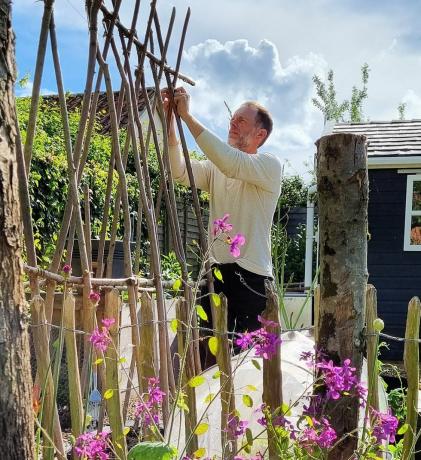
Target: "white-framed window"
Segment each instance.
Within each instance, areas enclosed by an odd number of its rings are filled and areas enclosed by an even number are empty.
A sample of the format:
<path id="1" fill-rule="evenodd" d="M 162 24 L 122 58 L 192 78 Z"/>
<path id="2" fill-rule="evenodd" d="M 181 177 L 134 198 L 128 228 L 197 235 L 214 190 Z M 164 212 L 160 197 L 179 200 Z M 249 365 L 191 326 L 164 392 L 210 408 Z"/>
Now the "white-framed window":
<path id="1" fill-rule="evenodd" d="M 421 174 L 415 174 L 413 175 L 408 175 L 407 180 L 406 208 L 405 215 L 404 251 L 421 251 Z"/>

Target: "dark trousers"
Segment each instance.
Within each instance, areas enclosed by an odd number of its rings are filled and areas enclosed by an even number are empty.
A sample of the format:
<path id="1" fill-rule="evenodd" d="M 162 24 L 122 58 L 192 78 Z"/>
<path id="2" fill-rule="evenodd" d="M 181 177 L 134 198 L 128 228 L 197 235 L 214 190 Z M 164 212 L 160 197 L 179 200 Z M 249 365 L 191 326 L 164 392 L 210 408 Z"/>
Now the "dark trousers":
<path id="1" fill-rule="evenodd" d="M 267 277 L 253 273 L 241 267 L 235 263 L 221 264 L 213 266 L 212 271 L 214 282 L 214 288 L 216 293 L 223 293 L 227 297 L 228 313 L 228 332 L 239 332 L 252 331 L 262 327 L 257 318 L 266 307 L 265 286 L 264 284 Z M 201 342 L 200 351 L 203 370 L 208 368 L 216 363 L 215 357 L 209 352 L 207 344 L 207 340 Z M 200 303 L 205 310 L 210 322 L 201 322 L 202 327 L 213 328 L 209 296 L 207 295 L 207 289 L 203 289 L 203 297 Z M 214 274 L 214 268 L 218 267 L 222 275 L 222 280 L 219 280 Z M 233 350 L 236 355 L 240 350 L 233 340 Z M 202 331 L 201 335 L 203 339 L 213 334 Z M 231 335 L 230 338 L 235 339 Z"/>

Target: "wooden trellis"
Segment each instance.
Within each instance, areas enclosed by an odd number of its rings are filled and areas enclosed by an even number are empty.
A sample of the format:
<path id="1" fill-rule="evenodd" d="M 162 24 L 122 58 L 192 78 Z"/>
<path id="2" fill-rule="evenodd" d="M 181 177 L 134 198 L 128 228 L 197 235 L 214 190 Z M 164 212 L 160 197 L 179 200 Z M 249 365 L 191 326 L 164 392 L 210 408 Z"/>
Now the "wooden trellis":
<path id="1" fill-rule="evenodd" d="M 132 368 L 136 370 L 140 389 L 146 391 L 137 314 L 140 291 L 152 288 L 155 292 L 159 342 L 159 377 L 161 387 L 166 394 L 163 405 L 163 421 L 165 425 L 170 417 L 169 397 L 175 393 L 176 386 L 170 359 L 167 315 L 164 306 L 164 288 L 169 284 L 162 281 L 157 224 L 162 199 L 165 204 L 175 252 L 181 267 L 185 304 L 191 309 L 192 285 L 188 280 L 187 258 L 178 220 L 176 200 L 169 161 L 166 119 L 159 94 L 161 83 L 173 91 L 179 80 L 194 86 L 193 81 L 180 73 L 182 53 L 190 16 L 190 8 L 185 17 L 175 65 L 171 66 L 167 61 L 167 55 L 177 11 L 173 8 L 167 31 L 162 33 L 155 0 L 143 10 L 140 0 L 134 1 L 131 22 L 128 27 L 121 22 L 119 15 L 122 0 L 113 0 L 110 10 L 99 0 L 86 1 L 89 32 L 88 63 L 79 124 L 74 145 L 71 139 L 64 86 L 59 57 L 54 20 L 54 0 L 45 0 L 26 140 L 23 146 L 19 137 L 18 154 L 21 198 L 27 261 L 25 270 L 29 277 L 33 317 L 32 322 L 41 327 L 35 327 L 37 343 L 48 344 L 55 294 L 58 284 L 82 288 L 82 331 L 86 333 L 83 344 L 81 372 L 81 395 L 87 394 L 93 350 L 87 334 L 96 326 L 96 314 L 89 297 L 93 288 L 105 290 L 108 310 L 115 289 L 127 290 L 130 313 L 134 361 Z M 24 211 L 31 208 L 28 183 L 36 126 L 41 83 L 48 39 L 51 46 L 66 148 L 69 189 L 62 222 L 49 270 L 42 270 L 37 265 L 37 257 L 30 214 Z M 91 236 L 89 207 L 81 211 L 81 182 L 92 136 L 99 96 L 104 87 L 106 92 L 112 143 L 97 260 L 93 262 L 90 245 Z M 136 278 L 140 263 L 140 231 L 136 232 L 138 236 L 134 259 L 130 247 L 131 223 L 125 173 L 129 155 L 133 155 L 139 192 L 138 207 L 138 223 L 145 217 L 150 248 L 151 279 Z M 180 118 L 175 114 L 177 126 L 191 185 L 193 204 L 198 223 L 200 251 L 206 253 L 206 235 L 184 134 Z M 113 279 L 111 271 L 120 213 L 124 221 L 124 279 Z M 161 183 L 157 201 L 153 201 L 147 157 L 150 138 L 154 141 L 159 165 Z M 65 276 L 61 273 L 63 264 L 71 261 L 75 237 L 78 245 L 82 271 L 82 277 Z M 195 376 L 200 370 L 197 328 L 192 328 L 193 339 L 186 346 L 190 347 L 188 368 Z M 38 378 L 52 383 L 52 374 L 40 349 L 37 354 Z M 116 65 L 120 79 L 120 86 L 116 102 L 108 64 L 112 61 Z M 126 142 L 122 149 L 119 140 L 120 124 L 123 106 L 127 115 Z M 54 441 L 59 453 L 64 454 L 57 416 L 52 413 L 54 419 Z M 146 130 L 139 117 L 138 102 L 142 98 L 150 121 Z M 160 115 L 163 126 L 163 137 L 160 143 L 153 115 L 157 111 Z M 149 15 L 145 31 L 135 30 L 139 14 Z M 111 225 L 111 233 L 105 274 L 104 252 L 107 230 Z M 118 190 L 112 197 L 112 181 L 114 169 L 118 172 Z M 212 277 L 206 265 L 208 291 L 213 292 Z M 80 415 L 80 394 L 78 401 L 72 401 L 72 411 Z M 145 81 L 152 81 L 156 97 L 151 98 Z M 56 405 L 51 390 L 45 400 L 52 406 Z M 72 338 L 67 333 L 66 342 L 75 354 Z M 187 311 L 183 314 L 195 324 L 196 316 Z M 74 315 L 66 315 L 65 324 L 74 324 Z M 84 190 L 85 203 L 89 203 L 89 190 Z M 49 426 L 53 421 L 47 418 L 45 427 L 50 434 Z M 45 296 L 41 298 L 41 284 L 45 291 Z M 124 449 L 118 454 L 125 459 Z M 107 410 L 115 414 L 111 405 Z M 79 433 L 82 427 L 78 426 L 75 432 Z M 93 263 L 97 269 L 93 276 Z M 62 255 L 67 248 L 65 261 Z M 171 100 L 170 111 L 175 106 Z M 104 33 L 102 44 L 99 37 Z M 64 311 L 69 312 L 68 304 Z"/>

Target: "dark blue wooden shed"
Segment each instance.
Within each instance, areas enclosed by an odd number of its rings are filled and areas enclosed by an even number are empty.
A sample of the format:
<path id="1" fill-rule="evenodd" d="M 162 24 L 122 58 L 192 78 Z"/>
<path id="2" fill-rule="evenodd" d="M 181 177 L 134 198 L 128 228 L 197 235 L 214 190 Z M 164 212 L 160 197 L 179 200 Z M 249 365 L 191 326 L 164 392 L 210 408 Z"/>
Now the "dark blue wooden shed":
<path id="1" fill-rule="evenodd" d="M 378 314 L 385 322 L 385 333 L 400 337 L 404 336 L 408 301 L 414 296 L 421 296 L 421 120 L 357 123 L 341 123 L 334 125 L 333 133 L 348 132 L 365 135 L 367 139 L 369 177 L 369 204 L 368 215 L 369 227 L 368 260 L 369 282 L 376 287 L 378 296 Z M 399 361 L 403 359 L 403 347 L 401 343 L 390 341 L 388 351 L 382 350 L 382 358 Z"/>

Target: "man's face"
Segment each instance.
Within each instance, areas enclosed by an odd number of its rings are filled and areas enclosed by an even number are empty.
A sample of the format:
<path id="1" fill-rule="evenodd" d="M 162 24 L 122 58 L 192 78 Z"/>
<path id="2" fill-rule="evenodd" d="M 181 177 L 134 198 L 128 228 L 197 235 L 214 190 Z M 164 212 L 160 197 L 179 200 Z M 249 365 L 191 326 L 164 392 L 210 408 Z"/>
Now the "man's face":
<path id="1" fill-rule="evenodd" d="M 245 152 L 252 153 L 255 151 L 259 142 L 256 138 L 257 133 L 259 129 L 256 125 L 256 109 L 253 107 L 243 105 L 236 111 L 230 121 L 230 126 L 228 136 L 228 144 L 236 148 Z"/>

